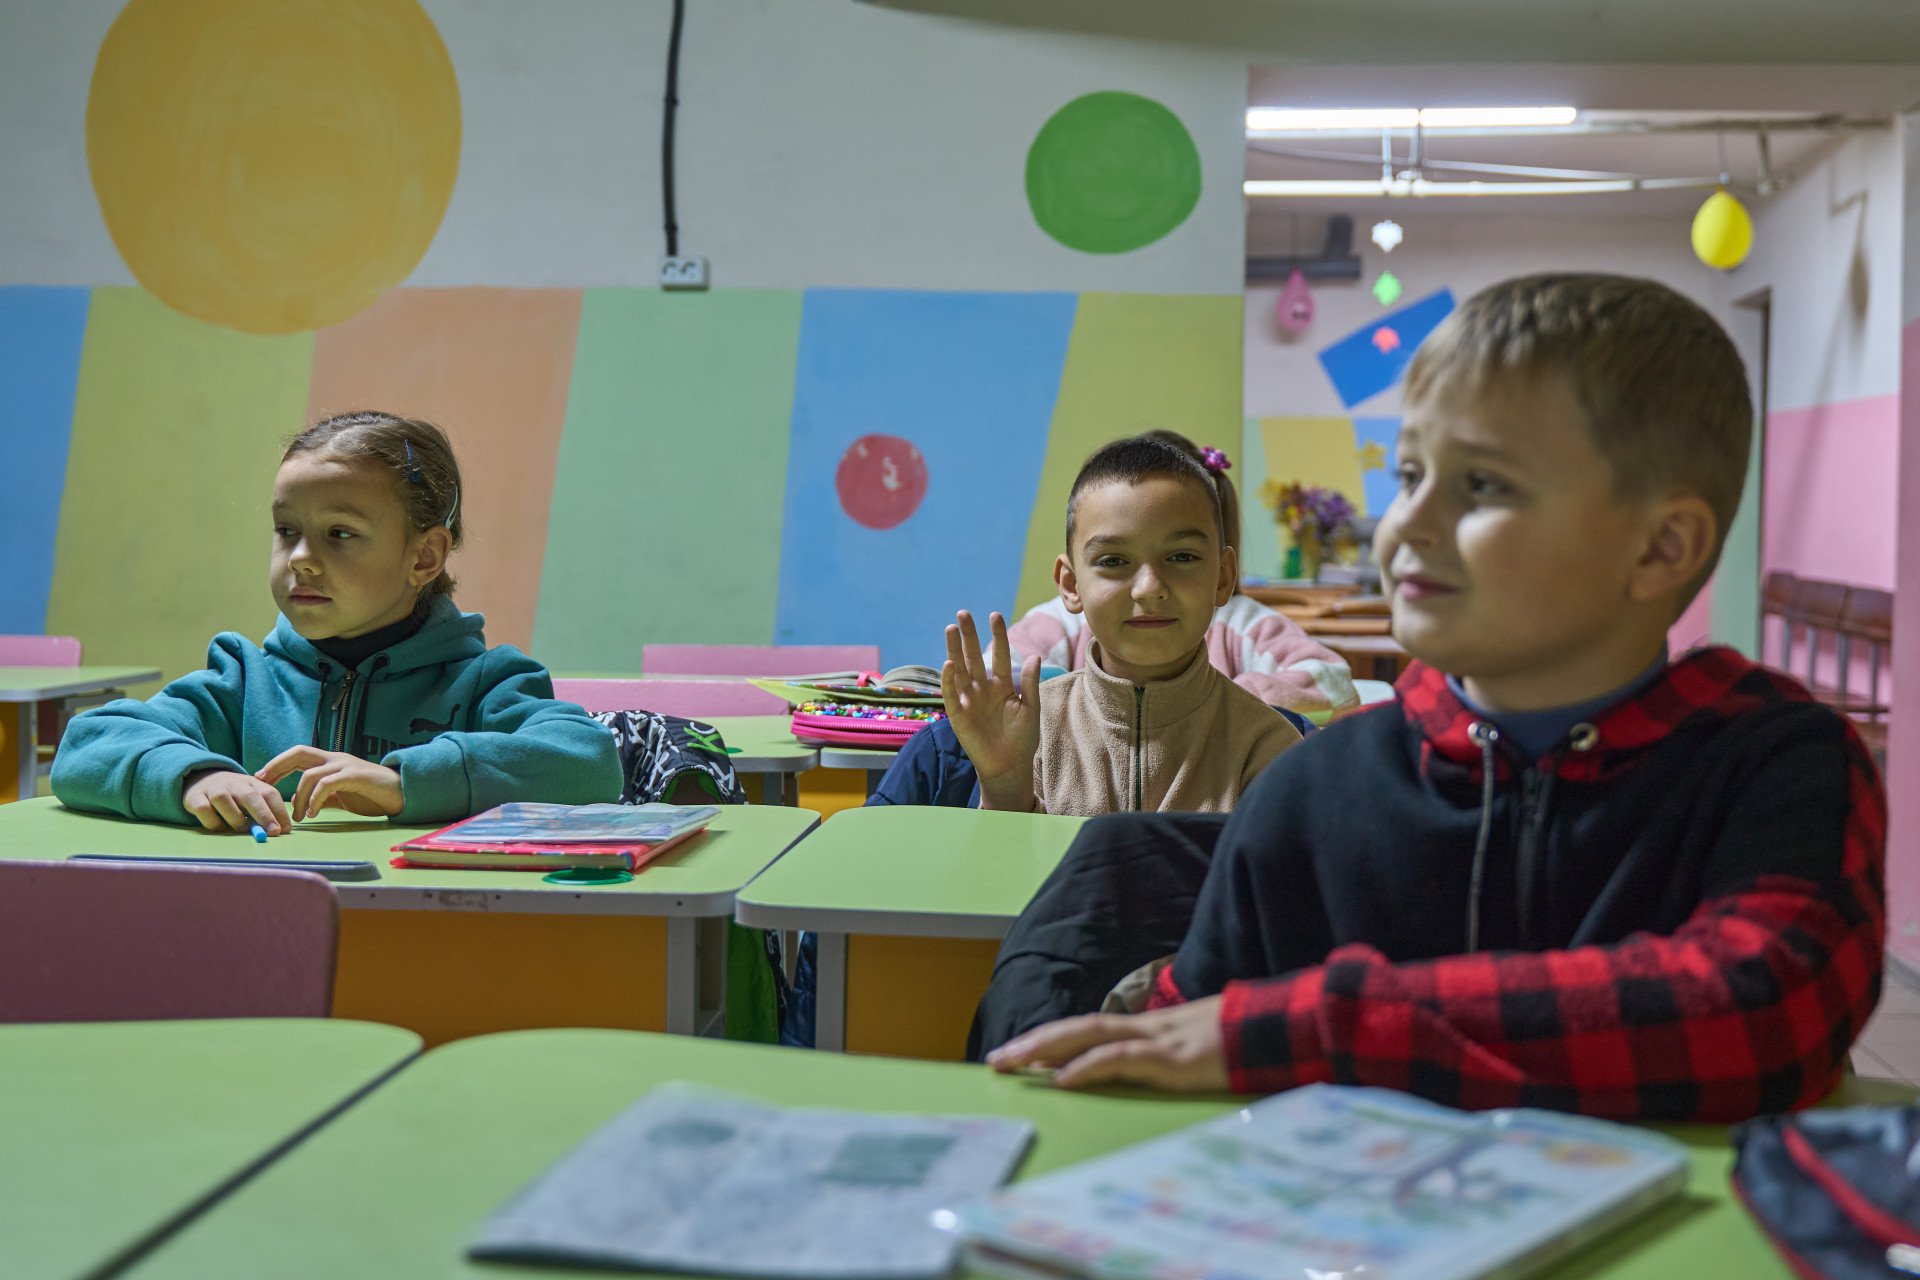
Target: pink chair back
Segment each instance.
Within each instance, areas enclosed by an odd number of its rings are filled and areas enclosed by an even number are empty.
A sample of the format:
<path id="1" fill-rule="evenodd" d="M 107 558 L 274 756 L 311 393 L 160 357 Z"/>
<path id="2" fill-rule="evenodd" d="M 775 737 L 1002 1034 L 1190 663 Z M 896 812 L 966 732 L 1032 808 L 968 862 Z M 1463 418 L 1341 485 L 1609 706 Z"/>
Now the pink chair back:
<path id="1" fill-rule="evenodd" d="M 742 680 L 557 678 L 553 681 L 556 698 L 580 704 L 589 713 L 635 709 L 694 719 L 721 716 L 783 715 L 791 711 L 788 702 Z"/>
<path id="2" fill-rule="evenodd" d="M 70 636 L 14 635 L 0 635 L 0 666 L 69 667 L 80 665 L 82 650 L 80 640 Z"/>
<path id="3" fill-rule="evenodd" d="M 788 677 L 847 670 L 878 670 L 880 661 L 878 645 L 771 646 L 652 644 L 643 646 L 642 675 L 737 675 L 761 677 Z"/>
<path id="4" fill-rule="evenodd" d="M 314 874 L 274 869 L 143 865 L 129 863 L 0 861 L 0 1022 L 94 1021 L 289 1016 L 324 1017 L 330 1014 L 337 933 L 337 897 L 331 884 Z"/>

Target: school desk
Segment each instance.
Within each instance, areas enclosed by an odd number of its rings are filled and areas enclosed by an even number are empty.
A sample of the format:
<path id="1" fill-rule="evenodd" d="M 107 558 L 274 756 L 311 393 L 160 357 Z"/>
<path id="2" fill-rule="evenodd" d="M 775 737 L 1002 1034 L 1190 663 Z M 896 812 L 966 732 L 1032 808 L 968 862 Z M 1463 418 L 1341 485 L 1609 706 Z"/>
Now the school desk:
<path id="1" fill-rule="evenodd" d="M 898 749 L 876 749 L 824 746 L 819 749 L 821 766 L 828 768 L 858 770 L 864 775 L 866 795 L 872 796 L 880 780 L 898 757 Z"/>
<path id="2" fill-rule="evenodd" d="M 1347 635 L 1313 634 L 1315 640 L 1347 661 L 1355 674 L 1389 682 L 1394 682 L 1412 659 L 1405 648 L 1390 635 Z"/>
<path id="3" fill-rule="evenodd" d="M 816 1048 L 959 1060 L 974 1011 L 987 984 L 1000 941 L 1063 855 L 1083 822 L 1079 818 L 921 806 L 885 806 L 841 812 L 738 895 L 734 918 L 744 925 L 818 933 Z"/>
<path id="4" fill-rule="evenodd" d="M 1356 616 L 1329 616 L 1313 618 L 1302 621 L 1301 625 L 1306 634 L 1314 638 L 1337 637 L 1386 636 L 1391 633 L 1391 619 L 1384 616 Z"/>
<path id="5" fill-rule="evenodd" d="M 156 681 L 162 676 L 158 669 L 126 666 L 18 667 L 0 666 L 0 704 L 13 704 L 11 723 L 0 719 L 0 803 L 35 796 L 37 783 L 35 742 L 37 705 L 41 702 L 88 695 Z"/>
<path id="6" fill-rule="evenodd" d="M 788 715 L 712 717 L 709 721 L 719 732 L 730 753 L 729 758 L 737 774 L 760 774 L 763 804 L 798 805 L 798 774 L 813 769 L 822 762 L 817 748 L 802 745 L 793 738 Z"/>
<path id="7" fill-rule="evenodd" d="M 260 1019 L 213 1021 L 29 1024 L 0 1027 L 0 1276 L 59 1277 L 97 1274 L 150 1242 L 220 1195 L 420 1052 L 420 1038 L 398 1028 L 334 1019 Z"/>
<path id="8" fill-rule="evenodd" d="M 736 892 L 819 822 L 811 810 L 772 806 L 723 806 L 710 828 L 620 885 L 553 885 L 536 872 L 406 869 L 390 867 L 391 846 L 429 828 L 400 826 L 331 811 L 261 845 L 245 836 L 77 813 L 46 798 L 0 807 L 0 847 L 11 858 L 61 859 L 81 852 L 250 858 L 364 860 L 378 868 L 379 879 L 335 881 L 342 909 L 334 1014 L 409 1027 L 431 1044 L 488 1031 L 552 1025 L 609 1026 L 691 1033 L 707 1029 L 700 1009 L 721 1004 L 726 928 Z"/>
<path id="9" fill-rule="evenodd" d="M 1037 1135 L 1015 1179 L 1032 1177 L 1214 1117 L 1239 1104 L 1224 1098 L 1183 1098 L 1137 1093 L 1069 1093 L 976 1066 L 855 1057 L 616 1031 L 546 1030 L 480 1037 L 433 1050 L 128 1270 L 133 1280 L 300 1280 L 367 1275 L 458 1277 L 579 1276 L 579 1271 L 469 1262 L 464 1251 L 486 1219 L 536 1175 L 659 1083 L 685 1079 L 781 1104 L 895 1112 L 1002 1115 L 1030 1120 Z M 1690 1148 L 1693 1168 L 1686 1194 L 1546 1273 L 1548 1280 L 1667 1280 L 1687 1276 L 1787 1280 L 1790 1275 L 1729 1191 L 1727 1129 L 1697 1125 L 1667 1130 Z M 1899 1103 L 1912 1099 L 1911 1088 L 1851 1080 L 1833 1101 Z"/>
<path id="10" fill-rule="evenodd" d="M 1019 1116 L 1034 1122 L 1039 1133 L 1020 1170 L 1027 1177 L 1217 1115 L 1233 1105 L 1225 1100 L 1138 1100 L 1066 1093 L 971 1066 L 817 1054 L 799 1050 L 615 1031 L 543 1030 L 480 1037 L 435 1049 L 138 1266 L 128 1276 L 296 1280 L 358 1276 L 432 1277 L 580 1276 L 578 1271 L 468 1262 L 464 1248 L 487 1217 L 535 1175 L 656 1085 L 669 1080 L 687 1080 L 788 1105 Z"/>

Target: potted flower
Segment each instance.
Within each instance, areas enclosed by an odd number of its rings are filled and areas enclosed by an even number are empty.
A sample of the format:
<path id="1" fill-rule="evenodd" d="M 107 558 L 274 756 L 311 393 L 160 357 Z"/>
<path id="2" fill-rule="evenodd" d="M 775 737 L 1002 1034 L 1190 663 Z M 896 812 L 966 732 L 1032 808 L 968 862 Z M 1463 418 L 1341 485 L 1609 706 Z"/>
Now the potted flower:
<path id="1" fill-rule="evenodd" d="M 1293 483 L 1282 485 L 1269 480 L 1262 484 L 1261 497 L 1273 513 L 1276 523 L 1288 529 L 1299 558 L 1299 577 L 1317 581 L 1322 563 L 1338 546 L 1353 544 L 1355 508 L 1343 494 L 1331 488 Z"/>

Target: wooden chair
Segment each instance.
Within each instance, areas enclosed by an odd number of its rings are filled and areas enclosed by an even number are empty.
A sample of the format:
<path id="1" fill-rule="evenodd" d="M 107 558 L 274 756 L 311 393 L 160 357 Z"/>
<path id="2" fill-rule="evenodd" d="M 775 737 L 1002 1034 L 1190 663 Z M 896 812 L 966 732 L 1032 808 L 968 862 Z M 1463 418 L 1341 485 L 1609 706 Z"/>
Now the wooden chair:
<path id="1" fill-rule="evenodd" d="M 1793 638 L 1804 632 L 1805 646 L 1802 680 L 1820 701 L 1848 714 L 1870 710 L 1870 702 L 1849 692 L 1851 657 L 1850 639 L 1843 627 L 1850 587 L 1842 583 L 1798 577 L 1792 582 L 1784 615 L 1788 626 L 1784 637 L 1788 647 L 1782 655 L 1781 669 L 1791 671 Z M 1833 637 L 1833 648 L 1837 661 L 1837 684 L 1828 684 L 1819 680 L 1818 663 L 1827 637 Z"/>
<path id="2" fill-rule="evenodd" d="M 1761 662 L 1766 660 L 1764 618 L 1773 617 L 1779 620 L 1780 645 L 1777 665 L 1782 671 L 1789 668 L 1792 640 L 1792 624 L 1787 615 L 1795 577 L 1792 573 L 1780 570 L 1769 571 L 1763 582 L 1761 608 L 1763 623 L 1761 638 Z"/>
<path id="3" fill-rule="evenodd" d="M 641 671 L 643 676 L 674 675 L 719 676 L 790 677 L 845 670 L 878 671 L 881 659 L 877 645 L 804 645 L 782 646 L 650 644 L 643 647 Z"/>
<path id="4" fill-rule="evenodd" d="M 0 1022 L 94 1021 L 250 1017 L 324 1017 L 330 1014 L 337 935 L 338 901 L 332 885 L 316 875 L 276 869 L 148 865 L 131 863 L 0 861 Z"/>
<path id="5" fill-rule="evenodd" d="M 580 704 L 589 714 L 623 710 L 642 710 L 694 719 L 722 716 L 783 715 L 791 710 L 786 701 L 743 680 L 559 678 L 554 680 L 555 697 Z"/>
<path id="6" fill-rule="evenodd" d="M 1866 643 L 1869 648 L 1868 687 L 1864 697 L 1865 708 L 1853 714 L 1866 718 L 1857 722 L 1858 729 L 1884 769 L 1888 732 L 1886 717 L 1890 710 L 1890 702 L 1882 696 L 1880 680 L 1892 643 L 1893 594 L 1875 588 L 1855 587 L 1850 590 L 1842 621 L 1842 663 L 1849 663 L 1852 643 Z M 1843 687 L 1847 667 L 1843 665 Z"/>

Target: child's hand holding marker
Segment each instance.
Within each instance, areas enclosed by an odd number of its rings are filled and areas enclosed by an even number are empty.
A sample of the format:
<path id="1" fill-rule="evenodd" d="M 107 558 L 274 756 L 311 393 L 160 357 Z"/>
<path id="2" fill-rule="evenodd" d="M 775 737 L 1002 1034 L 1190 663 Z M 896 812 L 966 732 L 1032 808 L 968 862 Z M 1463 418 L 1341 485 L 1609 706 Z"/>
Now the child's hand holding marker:
<path id="1" fill-rule="evenodd" d="M 306 744 L 283 751 L 253 776 L 270 788 L 295 772 L 303 774 L 292 800 L 292 818 L 299 822 L 331 806 L 364 816 L 392 816 L 400 812 L 404 802 L 402 779 L 397 771 L 343 752 L 330 752 Z"/>
<path id="2" fill-rule="evenodd" d="M 228 771 L 211 770 L 188 776 L 182 795 L 182 806 L 208 830 L 246 833 L 257 828 L 265 835 L 280 835 L 290 831 L 292 824 L 285 802 L 273 786 L 252 775 Z"/>

